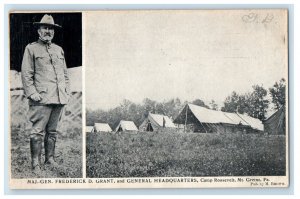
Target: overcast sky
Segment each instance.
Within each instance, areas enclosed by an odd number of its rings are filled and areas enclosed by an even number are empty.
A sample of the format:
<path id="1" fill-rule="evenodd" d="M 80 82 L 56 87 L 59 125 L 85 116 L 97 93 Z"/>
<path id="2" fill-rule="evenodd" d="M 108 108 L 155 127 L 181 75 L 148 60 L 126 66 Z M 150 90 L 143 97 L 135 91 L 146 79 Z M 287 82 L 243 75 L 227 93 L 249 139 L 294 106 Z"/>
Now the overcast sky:
<path id="1" fill-rule="evenodd" d="M 133 11 L 89 12 L 85 17 L 85 77 L 86 107 L 92 109 L 100 108 L 105 109 L 117 107 L 124 98 L 140 104 L 145 97 L 158 101 L 162 101 L 177 97 L 181 99 L 191 101 L 199 97 L 207 103 L 213 99 L 221 105 L 225 98 L 233 91 L 240 93 L 249 92 L 253 84 L 258 84 L 268 88 L 287 74 L 287 24 L 286 12 L 277 10 L 244 10 L 242 11 Z"/>

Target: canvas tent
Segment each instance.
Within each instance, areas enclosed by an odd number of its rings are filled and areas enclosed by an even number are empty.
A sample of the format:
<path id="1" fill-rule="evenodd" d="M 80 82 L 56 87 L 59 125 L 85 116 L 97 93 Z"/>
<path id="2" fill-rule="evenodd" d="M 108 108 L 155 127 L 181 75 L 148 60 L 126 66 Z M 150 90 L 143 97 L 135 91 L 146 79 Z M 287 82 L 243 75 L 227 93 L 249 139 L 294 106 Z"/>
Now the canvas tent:
<path id="1" fill-rule="evenodd" d="M 149 113 L 148 116 L 139 127 L 139 130 L 148 131 L 155 131 L 162 128 L 176 128 L 176 127 L 172 121 L 169 117 L 164 115 L 156 114 Z"/>
<path id="2" fill-rule="evenodd" d="M 258 119 L 248 116 L 240 114 L 217 111 L 191 104 L 186 104 L 183 109 L 174 121 L 174 123 L 183 124 L 187 127 L 189 131 L 206 133 L 215 132 L 225 133 L 230 132 L 241 132 L 254 133 L 258 133 L 263 131 L 263 126 L 262 122 Z"/>
<path id="3" fill-rule="evenodd" d="M 94 127 L 94 132 L 112 132 L 112 130 L 110 126 L 108 125 L 110 124 L 104 123 L 95 123 L 93 129 Z"/>
<path id="4" fill-rule="evenodd" d="M 89 132 L 94 132 L 94 127 L 92 126 L 86 126 L 86 132 L 91 133 Z"/>
<path id="5" fill-rule="evenodd" d="M 118 125 L 115 130 L 116 132 L 127 131 L 138 131 L 137 127 L 136 126 L 133 121 L 129 121 L 121 120 L 119 124 Z"/>
<path id="6" fill-rule="evenodd" d="M 286 123 L 285 110 L 285 106 L 282 106 L 280 109 L 273 114 L 267 119 L 263 122 L 264 124 L 265 132 L 269 134 L 276 135 L 285 135 L 286 129 Z"/>

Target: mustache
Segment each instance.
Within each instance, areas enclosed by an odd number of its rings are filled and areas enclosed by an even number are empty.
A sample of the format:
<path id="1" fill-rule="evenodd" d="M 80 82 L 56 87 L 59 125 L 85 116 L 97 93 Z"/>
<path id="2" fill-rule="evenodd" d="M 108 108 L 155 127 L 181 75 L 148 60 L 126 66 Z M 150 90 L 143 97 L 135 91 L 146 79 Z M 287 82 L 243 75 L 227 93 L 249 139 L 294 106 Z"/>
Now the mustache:
<path id="1" fill-rule="evenodd" d="M 53 34 L 49 33 L 44 33 L 45 36 L 51 36 Z"/>

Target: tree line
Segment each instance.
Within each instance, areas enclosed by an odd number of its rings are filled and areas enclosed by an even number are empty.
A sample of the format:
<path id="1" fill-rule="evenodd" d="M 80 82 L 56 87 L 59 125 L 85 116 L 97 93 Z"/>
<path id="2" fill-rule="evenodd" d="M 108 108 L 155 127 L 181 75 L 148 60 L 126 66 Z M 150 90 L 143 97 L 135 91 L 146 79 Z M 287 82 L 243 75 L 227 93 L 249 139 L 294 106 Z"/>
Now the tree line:
<path id="1" fill-rule="evenodd" d="M 190 103 L 210 109 L 214 110 L 218 110 L 226 112 L 235 112 L 243 114 L 247 114 L 252 117 L 262 120 L 266 119 L 266 114 L 269 107 L 273 105 L 275 110 L 276 110 L 285 105 L 286 82 L 284 78 L 279 81 L 274 83 L 272 87 L 267 89 L 260 85 L 253 85 L 251 91 L 246 93 L 238 93 L 234 90 L 224 101 L 224 105 L 220 108 L 213 99 L 207 104 L 199 98 L 190 102 L 186 101 L 182 102 L 179 98 L 171 99 L 167 101 L 159 102 L 146 98 L 140 104 L 129 101 L 131 100 L 124 99 L 120 105 L 114 108 L 107 110 L 97 109 L 99 110 L 93 110 L 87 109 L 86 118 L 86 125 L 92 126 L 97 122 L 108 123 L 113 129 L 117 126 L 120 120 L 129 120 L 134 122 L 138 127 L 149 114 L 149 113 L 153 113 L 166 115 L 174 119 L 179 113 L 186 103 Z M 270 98 L 267 97 L 269 93 Z"/>

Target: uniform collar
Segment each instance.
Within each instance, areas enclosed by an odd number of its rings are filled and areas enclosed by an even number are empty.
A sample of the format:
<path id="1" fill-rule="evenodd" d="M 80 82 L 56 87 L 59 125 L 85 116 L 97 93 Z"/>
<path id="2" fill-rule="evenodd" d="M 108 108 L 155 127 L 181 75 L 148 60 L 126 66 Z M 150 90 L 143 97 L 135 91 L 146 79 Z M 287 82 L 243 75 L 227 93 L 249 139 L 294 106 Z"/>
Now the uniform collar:
<path id="1" fill-rule="evenodd" d="M 47 42 L 43 40 L 40 38 L 38 39 L 38 43 L 40 43 L 40 44 L 49 46 L 53 43 L 51 41 Z"/>

